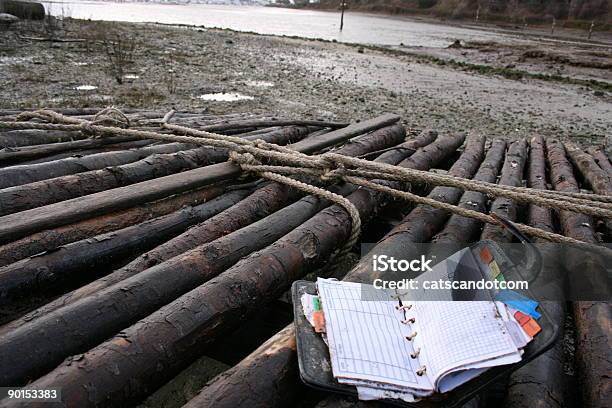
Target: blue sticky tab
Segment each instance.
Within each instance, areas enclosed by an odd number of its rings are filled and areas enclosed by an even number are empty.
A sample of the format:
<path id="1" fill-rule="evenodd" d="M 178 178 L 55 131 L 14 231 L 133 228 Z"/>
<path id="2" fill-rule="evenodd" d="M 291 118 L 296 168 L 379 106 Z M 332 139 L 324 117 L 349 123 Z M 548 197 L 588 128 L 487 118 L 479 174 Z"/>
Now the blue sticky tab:
<path id="1" fill-rule="evenodd" d="M 537 301 L 531 299 L 524 296 L 517 292 L 510 290 L 505 289 L 500 291 L 496 294 L 495 299 L 504 303 L 511 307 L 524 313 L 536 319 L 540 319 L 541 314 L 536 310 L 539 304 Z"/>

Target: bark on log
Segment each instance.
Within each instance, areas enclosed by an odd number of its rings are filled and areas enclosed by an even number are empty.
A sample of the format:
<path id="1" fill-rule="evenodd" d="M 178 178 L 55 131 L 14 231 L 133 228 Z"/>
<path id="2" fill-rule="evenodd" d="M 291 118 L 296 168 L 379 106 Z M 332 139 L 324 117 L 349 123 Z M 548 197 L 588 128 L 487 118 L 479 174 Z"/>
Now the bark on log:
<path id="1" fill-rule="evenodd" d="M 455 244 L 459 245 L 471 242 L 480 235 L 480 231 L 482 227 L 482 223 L 475 219 L 452 214 L 443 230 L 436 235 L 431 242 L 436 243 Z M 495 139 L 488 151 L 484 160 L 473 178 L 474 180 L 494 183 L 496 180 L 503 162 L 506 149 L 506 141 L 499 139 Z M 462 194 L 458 207 L 474 210 L 484 213 L 487 209 L 487 202 L 488 198 L 485 194 L 473 191 L 467 191 Z"/>
<path id="2" fill-rule="evenodd" d="M 7 244 L 0 247 L 0 267 L 10 264 L 39 253 L 45 252 L 69 243 L 92 237 L 108 232 L 117 230 L 174 212 L 186 206 L 194 206 L 204 203 L 225 192 L 225 186 L 216 186 L 194 191 L 137 206 L 124 210 L 56 228 L 43 231 Z"/>
<path id="3" fill-rule="evenodd" d="M 347 239 L 350 232 L 350 219 L 347 213 L 336 205 L 321 212 L 270 246 L 245 258 L 216 278 L 188 293 L 122 332 L 119 336 L 87 352 L 79 362 L 63 365 L 30 385 L 39 387 L 45 384 L 56 384 L 62 387 L 63 395 L 69 405 L 79 407 L 125 404 L 145 394 L 182 368 L 208 344 L 255 309 L 260 302 L 276 298 L 299 276 L 322 265 L 339 244 Z M 377 200 L 382 194 L 359 188 L 347 198 L 357 207 L 363 220 L 367 220 L 377 206 Z M 421 169 L 427 169 L 455 150 L 456 146 L 443 140 L 434 142 L 438 145 L 447 143 L 447 149 L 429 149 L 426 156 L 413 163 L 422 163 Z M 87 389 L 95 391 L 95 395 L 89 394 L 82 384 L 88 384 Z M 114 374 L 103 368 L 115 366 Z M 148 331 L 154 328 L 156 334 L 152 338 Z M 139 353 L 130 352 L 138 347 Z"/>
<path id="4" fill-rule="evenodd" d="M 0 189 L 15 186 L 77 173 L 81 173 L 104 168 L 110 166 L 117 166 L 137 161 L 155 154 L 163 154 L 174 153 L 185 150 L 194 149 L 196 146 L 188 144 L 178 143 L 168 143 L 170 144 L 155 145 L 138 149 L 134 149 L 116 152 L 107 152 L 83 156 L 71 157 L 59 160 L 42 163 L 34 165 L 17 165 L 0 169 Z"/>
<path id="5" fill-rule="evenodd" d="M 563 341 L 558 341 L 551 350 L 512 373 L 507 386 L 507 393 L 504 403 L 504 408 L 522 408 L 543 407 L 560 408 L 568 406 L 565 392 L 566 384 L 564 376 L 564 346 Z M 547 190 L 546 175 L 545 146 L 544 139 L 540 136 L 531 138 L 528 168 L 528 181 L 529 187 L 543 190 Z M 544 245 L 539 250 L 548 252 L 543 256 L 544 265 L 540 275 L 536 279 L 542 282 L 553 282 L 557 277 L 551 275 L 556 274 L 563 269 L 558 266 L 562 258 L 549 251 L 557 251 L 557 246 Z M 549 232 L 554 232 L 552 209 L 530 205 L 528 211 L 528 224 Z M 563 302 L 546 301 L 541 306 L 547 309 L 553 322 L 559 326 L 561 339 L 563 334 L 565 315 L 565 307 Z M 561 299 L 563 295 L 562 288 L 549 294 Z"/>
<path id="6" fill-rule="evenodd" d="M 599 407 L 607 405 L 612 391 L 609 377 L 612 367 L 609 357 L 612 328 L 610 324 L 612 317 L 612 308 L 610 304 L 605 302 L 583 302 L 573 302 L 573 310 L 577 334 L 576 351 L 576 361 L 579 378 L 582 401 L 582 406 L 589 407 Z M 551 174 L 551 181 L 556 190 L 568 192 L 579 192 L 579 187 L 573 173 L 571 165 L 567 158 L 564 146 L 559 141 L 548 139 L 547 144 L 548 155 L 547 157 Z M 598 243 L 593 227 L 592 219 L 587 215 L 565 211 L 560 211 L 559 216 L 564 235 L 572 237 L 586 242 Z M 584 264 L 596 261 L 592 258 L 577 260 L 575 256 L 565 259 L 567 271 L 578 273 L 593 266 Z M 578 261 L 577 265 L 569 263 Z"/>
<path id="7" fill-rule="evenodd" d="M 132 163 L 69 175 L 8 188 L 0 190 L 0 215 L 10 214 L 98 192 L 132 184 L 176 173 L 227 160 L 228 156 L 228 150 L 223 148 L 207 147 L 165 154 L 156 154 Z M 311 129 L 307 127 L 289 127 L 278 131 L 244 138 L 250 140 L 259 139 L 272 143 L 283 145 L 297 141 L 306 137 Z"/>
<path id="8" fill-rule="evenodd" d="M 586 182 L 595 193 L 605 195 L 612 194 L 612 180 L 610 175 L 597 164 L 593 157 L 583 151 L 573 144 L 565 143 L 565 149 L 571 161 L 578 170 Z"/>
<path id="9" fill-rule="evenodd" d="M 120 259 L 153 247 L 182 232 L 188 227 L 204 220 L 224 210 L 246 196 L 251 190 L 245 189 L 227 193 L 201 205 L 185 208 L 176 212 L 123 229 L 72 243 L 55 249 L 50 252 L 42 253 L 7 266 L 0 268 L 0 305 L 5 305 L 14 300 L 43 291 L 53 290 L 56 286 L 67 283 L 68 278 L 74 281 L 88 281 Z"/>
<path id="10" fill-rule="evenodd" d="M 602 147 L 591 147 L 586 150 L 593 158 L 598 165 L 607 173 L 609 177 L 612 177 L 612 165 L 609 160 L 605 152 Z"/>
<path id="11" fill-rule="evenodd" d="M 45 336 L 46 341 L 34 340 L 32 344 L 47 343 L 48 350 L 41 353 L 48 358 L 38 358 L 20 365 L 21 369 L 8 379 L 3 379 L 8 383 L 24 376 L 32 378 L 55 366 L 67 355 L 83 351 L 197 286 L 214 276 L 244 256 L 271 243 L 302 223 L 329 204 L 323 200 L 310 196 L 276 212 L 260 221 L 238 230 L 241 223 L 258 219 L 296 197 L 295 192 L 289 192 L 286 187 L 273 183 L 243 202 L 196 228 L 198 231 L 180 237 L 162 246 L 164 250 L 155 252 L 160 258 L 169 260 L 145 271 L 132 279 L 125 279 L 148 267 L 141 263 L 118 271 L 109 279 L 96 282 L 52 303 L 51 307 L 61 305 L 61 309 L 51 314 L 47 305 L 35 312 L 40 318 L 24 317 L 25 323 L 16 326 L 14 332 L 7 333 L 4 337 L 9 343 L 31 329 L 38 333 L 41 327 L 52 326 Z M 396 125 L 378 130 L 346 148 L 351 155 L 403 140 L 405 133 L 403 127 Z M 219 236 L 226 234 L 213 242 L 194 248 L 204 239 Z M 3 364 L 12 365 L 6 358 L 0 345 L 0 360 Z M 119 316 L 115 313 L 105 313 L 101 317 L 100 310 L 123 310 Z M 96 294 L 75 304 L 76 299 L 95 292 Z M 172 286 L 167 286 L 167 279 L 170 275 L 174 276 Z M 80 333 L 74 338 L 66 338 L 65 333 Z M 346 186 L 339 191 L 347 192 L 353 189 Z M 228 216 L 232 219 L 229 223 L 221 224 Z M 63 325 L 57 321 L 57 316 L 62 316 Z M 227 233 L 234 226 L 236 231 Z M 121 283 L 113 286 L 111 281 Z M 344 154 L 342 148 L 337 153 Z M 69 316 L 79 316 L 72 320 Z"/>
<path id="12" fill-rule="evenodd" d="M 349 125 L 348 123 L 310 120 L 288 120 L 280 119 L 266 120 L 254 119 L 256 120 L 233 121 L 205 126 L 201 126 L 200 130 L 212 132 L 222 132 L 230 130 L 253 128 L 261 128 L 275 126 L 313 126 L 323 128 L 328 128 L 337 129 L 345 127 Z"/>
<path id="13" fill-rule="evenodd" d="M 22 161 L 29 160 L 54 154 L 67 151 L 74 151 L 82 149 L 86 149 L 95 148 L 103 146 L 138 140 L 130 136 L 113 136 L 110 137 L 72 141 L 59 143 L 55 143 L 21 147 L 0 149 L 0 164 L 4 165 L 17 163 Z"/>
<path id="14" fill-rule="evenodd" d="M 110 211 L 116 211 L 145 202 L 153 200 L 234 178 L 241 174 L 240 168 L 230 163 L 221 163 L 185 172 L 110 190 L 6 216 L 0 217 L 0 244 L 46 229 L 75 222 Z M 295 150 L 305 153 L 311 153 L 344 142 L 353 137 L 396 123 L 400 118 L 395 115 L 387 114 L 376 118 L 365 121 L 290 145 Z"/>
<path id="15" fill-rule="evenodd" d="M 291 406 L 295 399 L 299 385 L 299 380 L 295 377 L 298 369 L 297 365 L 295 336 L 293 323 L 272 337 L 237 365 L 222 373 L 209 382 L 196 396 L 182 407 L 186 408 L 209 407 L 234 407 L 269 408 L 279 406 Z"/>
<path id="16" fill-rule="evenodd" d="M 86 139 L 88 137 L 79 131 L 53 131 L 33 129 L 31 130 L 16 130 L 0 132 L 0 148 L 14 148 L 34 145 L 38 145 Z"/>
<path id="17" fill-rule="evenodd" d="M 499 182 L 500 185 L 518 186 L 522 186 L 523 172 L 527 159 L 528 149 L 527 144 L 525 139 L 521 139 L 514 142 L 509 146 Z M 511 199 L 502 197 L 498 197 L 492 202 L 490 212 L 501 216 L 511 221 L 515 221 L 518 215 L 519 205 Z M 481 235 L 481 239 L 488 239 L 500 243 L 507 243 L 512 242 L 513 236 L 508 230 L 496 225 L 486 224 Z"/>
<path id="18" fill-rule="evenodd" d="M 161 142 L 150 140 L 138 140 L 135 141 L 106 145 L 99 148 L 79 150 L 75 152 L 71 151 L 65 152 L 30 160 L 21 161 L 17 164 L 22 165 L 30 165 L 48 162 L 51 161 L 59 160 L 71 157 L 80 157 L 93 154 L 141 148 L 153 145 L 161 145 Z M 0 163 L 0 167 L 10 167 L 1 165 Z"/>

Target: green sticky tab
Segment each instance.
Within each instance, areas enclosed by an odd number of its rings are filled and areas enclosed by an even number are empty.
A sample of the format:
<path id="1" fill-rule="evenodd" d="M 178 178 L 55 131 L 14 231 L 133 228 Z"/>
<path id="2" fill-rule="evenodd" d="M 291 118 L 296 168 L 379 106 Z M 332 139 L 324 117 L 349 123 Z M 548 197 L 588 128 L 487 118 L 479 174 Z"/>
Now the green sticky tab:
<path id="1" fill-rule="evenodd" d="M 496 280 L 499 282 L 505 282 L 505 278 L 504 278 L 503 274 L 500 273 L 497 277 L 496 275 L 495 281 Z"/>
<path id="2" fill-rule="evenodd" d="M 315 297 L 313 298 L 313 302 L 314 310 L 316 311 L 320 311 L 321 309 L 321 305 L 319 297 Z"/>

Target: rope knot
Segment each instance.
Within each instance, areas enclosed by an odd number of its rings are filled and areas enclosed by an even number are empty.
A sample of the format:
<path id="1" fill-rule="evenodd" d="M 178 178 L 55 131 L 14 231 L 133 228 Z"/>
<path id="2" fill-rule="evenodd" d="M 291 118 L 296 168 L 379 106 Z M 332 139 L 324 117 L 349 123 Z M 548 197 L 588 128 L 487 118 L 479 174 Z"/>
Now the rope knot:
<path id="1" fill-rule="evenodd" d="M 90 123 L 94 125 L 109 126 L 123 128 L 128 128 L 130 125 L 130 121 L 128 117 L 120 110 L 112 106 L 110 106 L 102 110 L 95 115 L 93 119 Z"/>

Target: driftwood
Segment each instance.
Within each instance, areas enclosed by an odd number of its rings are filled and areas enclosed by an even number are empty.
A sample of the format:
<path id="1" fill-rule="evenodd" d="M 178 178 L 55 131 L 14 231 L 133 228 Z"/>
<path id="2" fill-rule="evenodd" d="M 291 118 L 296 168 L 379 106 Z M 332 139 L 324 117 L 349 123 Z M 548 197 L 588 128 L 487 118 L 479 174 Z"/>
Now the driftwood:
<path id="1" fill-rule="evenodd" d="M 563 341 L 558 341 L 551 350 L 512 373 L 507 386 L 507 393 L 504 403 L 504 408 L 529 408 L 543 406 L 563 407 L 570 405 L 565 402 L 567 398 L 565 391 L 567 385 L 564 376 L 564 346 Z M 547 190 L 546 176 L 545 141 L 540 135 L 531 139 L 528 166 L 528 183 L 529 187 L 543 190 Z M 539 250 L 548 252 L 543 257 L 544 265 L 540 275 L 535 279 L 547 283 L 559 278 L 555 275 L 560 273 L 561 256 L 557 256 L 552 252 L 557 250 L 556 246 L 542 245 Z M 530 205 L 528 211 L 528 224 L 546 231 L 554 232 L 552 209 Z M 552 320 L 559 326 L 561 339 L 563 334 L 565 315 L 565 307 L 563 302 L 546 301 L 541 306 L 546 308 Z M 548 295 L 562 299 L 562 287 Z"/>
<path id="2" fill-rule="evenodd" d="M 207 147 L 200 148 L 164 154 L 155 154 L 132 163 L 69 175 L 8 188 L 0 190 L 0 216 L 42 206 L 98 192 L 132 184 L 196 168 L 202 166 L 227 160 L 228 150 L 223 148 Z M 272 143 L 283 145 L 300 140 L 306 137 L 311 130 L 307 127 L 288 127 L 277 131 L 264 134 L 246 137 L 245 139 L 259 139 Z"/>
<path id="3" fill-rule="evenodd" d="M 479 235 L 482 223 L 478 220 L 453 214 L 444 227 L 430 242 L 434 243 L 455 244 L 459 245 L 471 242 Z M 492 143 L 483 162 L 474 176 L 474 180 L 494 183 L 495 182 L 503 162 L 506 148 L 506 141 L 499 139 L 495 139 Z M 487 196 L 482 193 L 471 191 L 466 191 L 462 195 L 458 205 L 459 207 L 473 210 L 485 213 L 487 209 Z"/>
<path id="4" fill-rule="evenodd" d="M 185 206 L 195 206 L 210 200 L 226 191 L 224 186 L 215 186 L 189 192 L 179 195 L 169 197 L 165 199 L 143 204 L 121 211 L 85 220 L 80 222 L 59 227 L 55 229 L 46 230 L 7 244 L 0 246 L 0 267 L 7 265 L 36 254 L 54 249 L 63 245 L 108 232 L 117 230 L 174 212 Z"/>
<path id="5" fill-rule="evenodd" d="M 34 256 L 0 268 L 0 306 L 24 296 L 52 290 L 59 285 L 66 284 L 68 280 L 86 282 L 104 270 L 108 270 L 113 263 L 127 256 L 153 247 L 182 232 L 188 227 L 204 220 L 224 210 L 246 196 L 251 190 L 237 190 L 225 194 L 198 206 L 185 208 L 173 213 L 116 231 L 72 243 Z"/>
<path id="6" fill-rule="evenodd" d="M 215 124 L 201 127 L 200 130 L 212 132 L 222 132 L 230 130 L 238 130 L 252 128 L 260 128 L 274 126 L 311 126 L 323 128 L 329 128 L 336 129 L 343 128 L 349 125 L 348 123 L 307 120 L 285 120 L 281 119 L 265 120 L 255 119 L 257 120 L 251 120 L 237 121 Z"/>
<path id="7" fill-rule="evenodd" d="M 120 336 L 100 345 L 86 353 L 81 361 L 63 365 L 31 384 L 31 387 L 54 384 L 62 388 L 64 398 L 70 404 L 83 407 L 110 404 L 127 404 L 145 394 L 173 375 L 201 352 L 202 348 L 227 330 L 235 326 L 261 303 L 278 297 L 299 276 L 322 265 L 330 255 L 350 235 L 350 218 L 344 210 L 336 205 L 324 210 L 270 246 L 243 259 L 219 276 L 193 290 L 122 332 Z M 367 220 L 377 206 L 377 200 L 382 194 L 359 188 L 347 197 L 356 206 L 363 220 Z M 420 155 L 418 162 L 425 164 L 419 168 L 425 169 L 441 160 L 452 152 L 456 146 L 449 144 L 446 149 L 429 149 L 426 155 Z M 86 391 L 84 384 L 96 389 L 95 397 Z M 95 368 L 116 367 L 115 373 Z M 157 345 L 156 339 L 164 343 L 163 352 Z M 151 337 L 150 330 L 155 330 L 155 335 Z M 85 371 L 84 362 L 88 367 Z"/>
<path id="8" fill-rule="evenodd" d="M 610 348 L 609 341 L 612 336 L 612 328 L 609 323 L 612 318 L 611 304 L 604 302 L 590 302 L 584 301 L 572 303 L 577 334 L 576 351 L 576 361 L 583 407 L 600 407 L 608 404 L 611 391 L 609 377 L 612 370 L 612 364 L 609 359 Z M 565 149 L 560 141 L 548 139 L 547 144 L 547 157 L 551 174 L 551 181 L 556 191 L 578 192 L 579 188 L 570 163 L 567 158 Z M 565 211 L 560 211 L 559 216 L 563 234 L 592 244 L 598 242 L 593 227 L 593 220 L 587 215 Z M 577 273 L 594 268 L 602 268 L 596 264 L 595 257 L 565 257 L 566 269 L 572 273 Z M 576 283 L 576 278 L 571 280 Z"/>
<path id="9" fill-rule="evenodd" d="M 240 168 L 230 163 L 221 163 L 208 166 L 131 185 L 97 193 L 38 208 L 0 217 L 0 243 L 14 240 L 39 231 L 75 222 L 111 211 L 118 211 L 128 207 L 219 182 L 235 178 L 241 174 Z M 291 145 L 292 149 L 305 153 L 311 153 L 344 142 L 353 137 L 393 124 L 399 120 L 399 116 L 387 114 L 315 137 L 309 138 Z"/>
<path id="10" fill-rule="evenodd" d="M 607 173 L 609 177 L 612 177 L 612 165 L 609 160 L 605 152 L 602 147 L 591 147 L 586 150 L 593 158 L 598 165 Z"/>
<path id="11" fill-rule="evenodd" d="M 0 189 L 15 186 L 77 173 L 100 169 L 110 166 L 116 166 L 137 161 L 154 154 L 162 154 L 173 153 L 194 148 L 197 146 L 180 143 L 169 143 L 167 144 L 149 146 L 145 148 L 101 153 L 83 156 L 72 157 L 33 165 L 20 165 L 8 167 L 0 169 Z"/>
<path id="12" fill-rule="evenodd" d="M 522 186 L 523 174 L 528 152 L 526 140 L 521 139 L 510 144 L 506 156 L 500 177 L 499 184 L 513 186 Z M 508 220 L 513 221 L 517 220 L 519 205 L 511 199 L 503 197 L 498 197 L 492 202 L 490 212 L 498 215 Z M 481 239 L 488 239 L 499 243 L 512 242 L 513 237 L 511 233 L 498 225 L 486 224 L 481 235 Z"/>
<path id="13" fill-rule="evenodd" d="M 5 334 L 8 343 L 15 341 L 20 342 L 19 338 L 25 334 L 32 339 L 32 346 L 47 348 L 37 358 L 20 365 L 20 369 L 2 381 L 8 383 L 26 378 L 31 379 L 58 364 L 68 355 L 84 351 L 118 331 L 213 277 L 234 263 L 242 257 L 271 243 L 302 223 L 329 204 L 325 200 L 309 196 L 250 225 L 226 235 L 212 242 L 197 247 L 121 282 L 104 290 L 98 285 L 95 296 L 91 296 L 74 303 L 74 296 L 69 296 L 67 304 L 54 312 L 47 313 Z M 382 144 L 379 140 L 374 143 L 366 143 L 378 139 L 387 140 L 387 144 L 403 140 L 405 132 L 401 126 L 390 126 L 363 138 L 352 149 L 350 143 L 347 149 L 350 153 L 359 153 L 371 146 L 376 148 Z M 268 188 L 267 195 L 248 202 L 252 206 L 242 205 L 239 211 L 232 211 L 235 218 L 252 218 L 251 212 L 262 207 L 261 199 L 275 192 Z M 193 244 L 194 234 L 179 238 L 170 248 L 185 247 Z M 0 360 L 4 361 L 2 365 L 7 367 L 13 365 L 6 357 L 11 353 L 3 353 L 0 345 Z M 43 342 L 35 338 L 41 327 L 49 327 Z M 120 316 L 110 313 L 99 314 L 99 310 L 122 310 Z M 354 189 L 344 185 L 338 192 L 348 193 Z M 66 333 L 77 333 L 76 337 L 65 337 Z M 140 271 L 132 268 L 128 270 L 132 275 Z M 173 276 L 172 285 L 168 285 L 168 276 Z M 58 314 L 62 316 L 62 323 L 57 321 Z M 275 194 L 269 201 L 282 194 Z M 125 270 L 118 273 L 126 275 Z M 64 318 L 70 315 L 76 318 Z M 268 187 L 276 187 L 275 183 Z"/>

